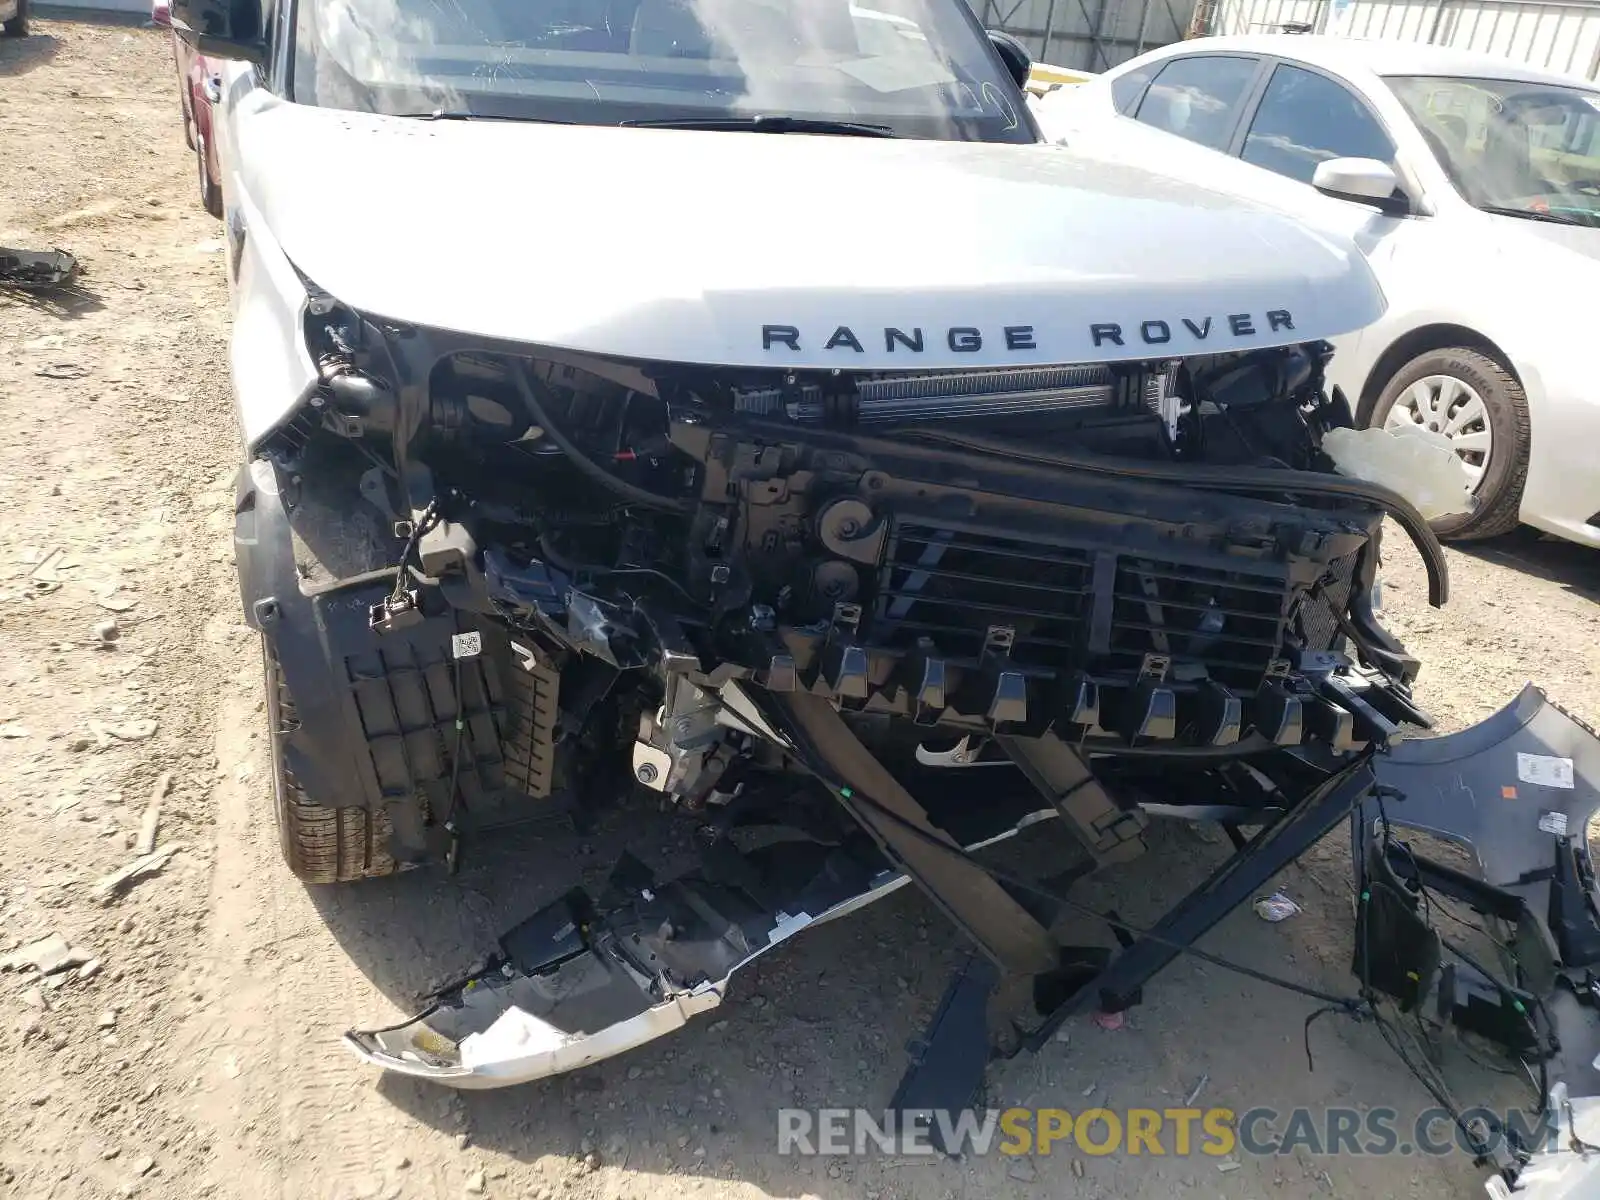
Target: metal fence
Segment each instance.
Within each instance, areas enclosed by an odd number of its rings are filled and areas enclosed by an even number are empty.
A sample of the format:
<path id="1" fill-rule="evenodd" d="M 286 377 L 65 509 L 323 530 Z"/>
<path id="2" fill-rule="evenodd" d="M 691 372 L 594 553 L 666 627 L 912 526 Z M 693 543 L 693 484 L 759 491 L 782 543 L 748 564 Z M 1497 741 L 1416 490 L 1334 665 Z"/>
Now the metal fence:
<path id="1" fill-rule="evenodd" d="M 984 26 L 1002 30 L 1020 39 L 1039 62 L 1100 72 L 1148 49 L 1179 40 L 1188 26 L 1194 0 L 968 0 Z"/>
<path id="2" fill-rule="evenodd" d="M 1415 42 L 1493 54 L 1533 66 L 1593 80 L 1600 76 L 1600 0 L 1216 0 L 1205 26 L 1206 33 L 1225 34 L 1256 32 L 1308 31 L 1353 37 Z"/>

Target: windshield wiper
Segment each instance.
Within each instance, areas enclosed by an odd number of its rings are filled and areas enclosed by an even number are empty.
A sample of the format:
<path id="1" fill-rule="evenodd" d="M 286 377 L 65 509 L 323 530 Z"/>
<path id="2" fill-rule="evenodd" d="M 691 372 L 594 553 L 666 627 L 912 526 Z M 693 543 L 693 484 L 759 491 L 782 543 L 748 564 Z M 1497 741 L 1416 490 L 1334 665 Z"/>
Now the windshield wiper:
<path id="1" fill-rule="evenodd" d="M 1582 227 L 1593 227 L 1591 222 L 1553 213 L 1502 206 L 1480 205 L 1481 211 L 1496 215 L 1502 215 L 1543 222 Z"/>
<path id="2" fill-rule="evenodd" d="M 761 114 L 749 116 L 708 116 L 631 120 L 621 121 L 620 125 L 629 127 L 704 130 L 749 131 L 769 133 L 831 134 L 868 137 L 897 137 L 896 133 L 886 126 L 837 120 Z"/>

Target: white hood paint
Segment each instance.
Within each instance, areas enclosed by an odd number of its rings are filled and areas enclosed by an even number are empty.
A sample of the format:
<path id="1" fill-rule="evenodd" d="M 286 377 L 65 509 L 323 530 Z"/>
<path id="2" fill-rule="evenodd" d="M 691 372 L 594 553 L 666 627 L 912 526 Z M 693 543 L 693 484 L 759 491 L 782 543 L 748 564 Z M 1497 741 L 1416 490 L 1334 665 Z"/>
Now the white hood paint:
<path id="1" fill-rule="evenodd" d="M 502 122 L 426 122 L 291 105 L 256 93 L 261 107 L 238 125 L 237 169 L 284 254 L 315 283 L 354 308 L 408 322 L 535 344 L 636 358 L 755 366 L 967 367 L 1145 358 L 1282 344 L 1351 331 L 1379 317 L 1385 303 L 1369 269 L 1347 241 L 1247 200 L 1055 146 L 1011 146 L 813 136 L 573 127 Z M 924 351 L 888 346 L 887 327 L 923 336 Z M 797 351 L 770 335 L 764 349 L 763 326 L 798 329 Z M 842 325 L 861 345 L 824 346 Z M 1120 326 L 1121 348 L 1103 330 L 1096 346 L 1091 326 Z"/>

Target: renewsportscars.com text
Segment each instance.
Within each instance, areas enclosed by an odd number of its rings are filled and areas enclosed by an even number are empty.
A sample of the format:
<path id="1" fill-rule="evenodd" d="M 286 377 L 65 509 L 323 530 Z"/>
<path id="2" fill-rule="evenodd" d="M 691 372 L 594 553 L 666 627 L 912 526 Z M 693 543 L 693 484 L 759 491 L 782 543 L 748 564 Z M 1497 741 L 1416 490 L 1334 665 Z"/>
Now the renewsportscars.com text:
<path id="1" fill-rule="evenodd" d="M 940 1154 L 941 1146 L 953 1154 L 1047 1155 L 1059 1147 L 1090 1155 L 1261 1157 L 1307 1152 L 1315 1155 L 1432 1156 L 1474 1152 L 1458 1124 L 1444 1108 L 1431 1108 L 1409 1115 L 1387 1107 L 1278 1110 L 1262 1106 L 1240 1112 L 1222 1107 L 1092 1109 L 1021 1108 L 912 1112 L 835 1108 L 777 1110 L 778 1153 L 787 1155 Z M 1494 1146 L 1510 1137 L 1520 1146 L 1554 1145 L 1556 1128 L 1519 1110 L 1499 1112 L 1480 1107 L 1463 1112 L 1462 1119 Z"/>

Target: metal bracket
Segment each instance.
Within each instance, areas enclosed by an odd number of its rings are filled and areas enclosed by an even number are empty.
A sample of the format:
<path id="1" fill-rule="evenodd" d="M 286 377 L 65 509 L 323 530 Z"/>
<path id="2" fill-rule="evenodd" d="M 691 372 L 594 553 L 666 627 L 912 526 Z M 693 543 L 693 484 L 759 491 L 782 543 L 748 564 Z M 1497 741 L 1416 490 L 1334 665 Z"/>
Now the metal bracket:
<path id="1" fill-rule="evenodd" d="M 819 538 L 830 552 L 842 558 L 876 568 L 881 558 L 889 526 L 886 518 L 875 514 L 868 504 L 853 497 L 844 497 L 830 503 L 818 514 L 817 523 Z"/>
<path id="2" fill-rule="evenodd" d="M 1139 672 L 1140 678 L 1149 680 L 1156 683 L 1164 682 L 1168 677 L 1171 667 L 1171 660 L 1169 656 L 1161 654 L 1148 653 L 1143 657 Z"/>
<path id="3" fill-rule="evenodd" d="M 1067 1018 L 1093 1007 L 1115 1013 L 1133 1005 L 1142 986 L 1237 907 L 1255 895 L 1267 881 L 1307 851 L 1348 816 L 1370 794 L 1375 782 L 1369 756 L 1363 756 L 1307 793 L 1168 912 L 1149 930 L 1152 937 L 1138 937 L 1101 971 L 1070 994 L 1026 1038 L 1024 1047 L 1037 1052 Z"/>
<path id="4" fill-rule="evenodd" d="M 830 621 L 830 633 L 848 634 L 853 636 L 859 629 L 863 609 L 859 604 L 842 602 L 835 604 Z"/>
<path id="5" fill-rule="evenodd" d="M 633 748 L 632 760 L 633 772 L 638 782 L 656 791 L 664 791 L 671 766 L 671 759 L 665 751 L 657 748 L 644 741 L 636 741 Z"/>
<path id="6" fill-rule="evenodd" d="M 1176 692 L 1165 685 L 1171 666 L 1170 657 L 1159 654 L 1146 654 L 1141 664 L 1138 681 L 1129 689 L 1124 702 L 1120 732 L 1130 744 L 1156 740 L 1172 740 L 1178 735 L 1178 702 Z"/>
<path id="7" fill-rule="evenodd" d="M 820 677 L 835 701 L 841 704 L 858 704 L 865 701 L 870 693 L 869 660 L 866 650 L 854 641 L 862 616 L 860 604 L 842 602 L 835 604 L 826 641 L 819 662 Z"/>
<path id="8" fill-rule="evenodd" d="M 987 627 L 983 646 L 981 679 L 988 696 L 984 706 L 984 713 L 992 728 L 1024 725 L 1029 719 L 1027 676 L 1012 666 L 1011 653 L 1016 637 L 1015 627 L 998 625 Z"/>

